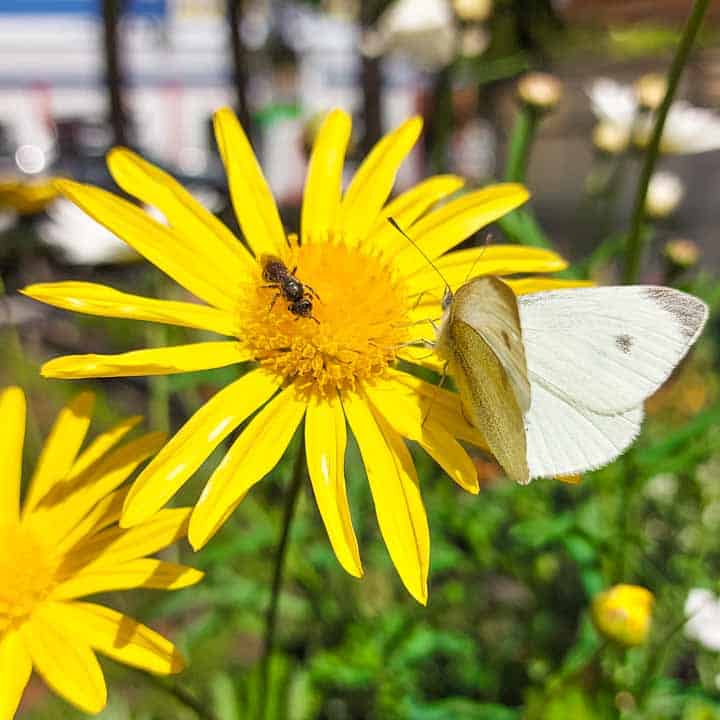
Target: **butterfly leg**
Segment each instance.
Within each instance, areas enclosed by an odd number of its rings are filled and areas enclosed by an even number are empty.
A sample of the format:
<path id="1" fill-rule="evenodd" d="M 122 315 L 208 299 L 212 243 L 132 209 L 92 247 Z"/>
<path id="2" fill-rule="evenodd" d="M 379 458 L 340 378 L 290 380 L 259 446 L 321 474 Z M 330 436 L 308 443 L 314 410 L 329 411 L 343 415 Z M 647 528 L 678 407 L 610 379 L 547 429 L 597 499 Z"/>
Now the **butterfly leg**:
<path id="1" fill-rule="evenodd" d="M 440 380 L 437 386 L 438 389 L 442 389 L 443 386 L 448 375 L 447 369 L 448 367 L 448 362 L 445 362 L 443 366 Z M 423 427 L 430 413 L 435 398 L 431 397 L 421 423 L 421 427 Z"/>

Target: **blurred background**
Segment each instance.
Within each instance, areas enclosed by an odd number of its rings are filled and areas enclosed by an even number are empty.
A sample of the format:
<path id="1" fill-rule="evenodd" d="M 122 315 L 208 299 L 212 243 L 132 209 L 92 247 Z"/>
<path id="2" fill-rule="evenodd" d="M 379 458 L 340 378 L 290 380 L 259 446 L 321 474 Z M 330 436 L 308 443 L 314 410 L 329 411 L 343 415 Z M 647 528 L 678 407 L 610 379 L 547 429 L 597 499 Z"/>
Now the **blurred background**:
<path id="1" fill-rule="evenodd" d="M 98 281 L 129 292 L 174 297 L 165 280 L 117 239 L 55 193 L 50 179 L 62 175 L 115 190 L 103 156 L 116 143 L 132 147 L 182 181 L 206 206 L 237 231 L 211 129 L 211 112 L 226 104 L 236 109 L 254 145 L 288 228 L 296 228 L 309 149 L 322 114 L 337 105 L 353 113 L 353 134 L 346 171 L 348 175 L 381 135 L 414 113 L 425 117 L 425 133 L 398 176 L 397 190 L 436 172 L 459 173 L 474 187 L 507 178 L 510 149 L 526 101 L 518 97 L 518 80 L 529 71 L 545 71 L 561 82 L 553 102 L 541 109 L 524 179 L 532 193 L 528 236 L 510 222 L 491 228 L 492 241 L 551 245 L 574 262 L 579 274 L 604 283 L 617 280 L 617 239 L 627 230 L 641 153 L 617 131 L 640 77 L 667 71 L 691 5 L 688 0 L 316 0 L 0 0 L 0 280 L 0 384 L 20 383 L 31 398 L 26 474 L 56 411 L 80 384 L 40 379 L 39 364 L 64 353 L 111 352 L 198 340 L 196 331 L 74 315 L 32 302 L 16 292 L 26 284 L 69 279 Z M 433 537 L 430 607 L 422 610 L 403 592 L 381 545 L 356 448 L 351 445 L 347 476 L 354 521 L 368 570 L 362 584 L 343 574 L 333 557 L 309 492 L 303 497 L 290 551 L 269 717 L 280 719 L 530 720 L 547 718 L 720 719 L 720 658 L 681 633 L 685 598 L 693 586 L 716 590 L 720 558 L 720 460 L 717 323 L 712 317 L 705 341 L 650 403 L 648 428 L 632 455 L 575 486 L 537 482 L 526 488 L 510 487 L 490 459 L 476 459 L 484 487 L 479 499 L 459 493 L 423 453 L 416 454 Z M 294 448 L 275 474 L 249 496 L 208 549 L 195 556 L 185 548 L 173 552 L 208 573 L 202 586 L 167 599 L 142 592 L 108 601 L 172 635 L 192 661 L 179 682 L 209 713 L 195 713 L 164 686 L 106 662 L 112 690 L 105 720 L 210 718 L 236 720 L 252 716 L 260 639 L 284 492 Z M 720 203 L 720 4 L 712 3 L 677 96 L 709 113 L 689 135 L 712 140 L 707 152 L 683 148 L 661 158 L 665 181 L 657 185 L 642 280 L 673 284 L 720 305 Z M 130 378 L 82 383 L 100 394 L 96 432 L 129 413 L 143 412 L 151 428 L 175 430 L 217 389 L 238 375 L 236 367 L 164 378 Z M 589 599 L 620 577 L 646 585 L 657 595 L 656 631 L 647 645 L 629 650 L 603 646 L 588 617 Z M 82 717 L 33 682 L 19 717 L 38 720 Z M 179 502 L 193 502 L 220 453 L 187 487 Z M 616 489 L 632 477 L 631 499 Z"/>

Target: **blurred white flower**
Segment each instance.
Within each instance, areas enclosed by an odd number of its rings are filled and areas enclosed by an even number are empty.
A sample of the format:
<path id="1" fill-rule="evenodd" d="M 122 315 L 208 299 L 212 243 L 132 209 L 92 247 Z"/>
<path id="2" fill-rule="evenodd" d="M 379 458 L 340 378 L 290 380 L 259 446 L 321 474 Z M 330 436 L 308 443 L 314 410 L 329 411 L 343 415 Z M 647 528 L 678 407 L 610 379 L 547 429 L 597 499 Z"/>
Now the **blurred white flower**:
<path id="1" fill-rule="evenodd" d="M 689 638 L 698 642 L 707 649 L 720 652 L 720 601 L 711 590 L 695 588 L 689 592 L 684 608 L 685 614 L 688 619 L 685 626 L 685 635 Z"/>
<path id="2" fill-rule="evenodd" d="M 14 225 L 17 220 L 17 214 L 13 211 L 0 211 L 0 234 L 10 229 Z"/>
<path id="3" fill-rule="evenodd" d="M 615 155 L 623 152 L 627 149 L 630 139 L 628 130 L 612 122 L 603 120 L 598 122 L 593 131 L 593 142 L 596 148 L 602 152 L 612 155 Z"/>
<path id="4" fill-rule="evenodd" d="M 455 56 L 458 43 L 458 32 L 450 5 L 446 0 L 395 0 L 385 11 L 378 21 L 378 30 L 384 52 L 397 51 L 408 56 L 412 61 L 426 70 L 436 70 L 450 63 Z"/>
<path id="5" fill-rule="evenodd" d="M 41 239 L 45 244 L 59 251 L 66 262 L 77 265 L 93 265 L 128 262 L 140 257 L 125 243 L 71 202 L 64 198 L 58 198 L 47 209 L 48 218 L 38 223 L 38 232 Z"/>
<path id="6" fill-rule="evenodd" d="M 474 25 L 466 28 L 462 31 L 460 44 L 462 56 L 469 58 L 476 58 L 483 54 L 490 44 L 490 34 L 486 28 L 482 25 Z"/>
<path id="7" fill-rule="evenodd" d="M 684 185 L 679 177 L 671 172 L 659 171 L 652 175 L 648 188 L 645 205 L 645 209 L 648 216 L 655 219 L 667 218 L 675 211 L 685 195 Z"/>
<path id="8" fill-rule="evenodd" d="M 521 77 L 517 84 L 517 94 L 523 102 L 536 108 L 545 111 L 553 108 L 562 100 L 563 90 L 563 84 L 558 78 L 548 73 L 540 72 L 528 72 Z"/>
<path id="9" fill-rule="evenodd" d="M 685 101 L 676 101 L 670 108 L 666 121 L 661 144 L 661 152 L 669 154 L 692 154 L 720 149 L 720 115 L 708 109 L 695 107 Z M 635 141 L 642 146 L 646 145 L 651 135 L 654 123 L 654 115 L 650 113 L 640 113 L 640 106 L 636 91 L 632 86 L 621 84 L 607 78 L 599 78 L 592 83 L 588 90 L 593 112 L 601 122 L 613 124 L 620 131 L 633 136 Z"/>

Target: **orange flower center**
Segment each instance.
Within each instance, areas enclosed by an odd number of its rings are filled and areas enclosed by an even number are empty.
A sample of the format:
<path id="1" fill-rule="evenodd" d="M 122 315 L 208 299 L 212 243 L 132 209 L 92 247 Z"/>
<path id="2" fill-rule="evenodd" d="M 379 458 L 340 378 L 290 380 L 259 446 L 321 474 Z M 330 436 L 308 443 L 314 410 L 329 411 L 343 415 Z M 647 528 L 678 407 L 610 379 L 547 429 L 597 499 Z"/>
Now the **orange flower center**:
<path id="1" fill-rule="evenodd" d="M 387 261 L 360 248 L 346 245 L 332 238 L 329 242 L 310 243 L 299 247 L 291 236 L 291 246 L 282 260 L 287 271 L 303 285 L 303 299 L 311 301 L 312 309 L 307 315 L 307 305 L 292 305 L 293 300 L 284 295 L 281 287 L 262 287 L 270 283 L 258 276 L 256 284 L 248 288 L 248 295 L 240 310 L 240 323 L 245 336 L 241 338 L 262 365 L 304 388 L 325 394 L 333 390 L 353 389 L 362 382 L 382 374 L 395 360 L 397 350 L 408 338 L 408 314 L 411 309 L 406 290 Z"/>
<path id="2" fill-rule="evenodd" d="M 54 584 L 54 572 L 56 567 L 51 549 L 28 527 L 16 523 L 0 526 L 0 634 L 6 629 L 20 625 L 32 612 L 36 605 L 46 598 Z"/>

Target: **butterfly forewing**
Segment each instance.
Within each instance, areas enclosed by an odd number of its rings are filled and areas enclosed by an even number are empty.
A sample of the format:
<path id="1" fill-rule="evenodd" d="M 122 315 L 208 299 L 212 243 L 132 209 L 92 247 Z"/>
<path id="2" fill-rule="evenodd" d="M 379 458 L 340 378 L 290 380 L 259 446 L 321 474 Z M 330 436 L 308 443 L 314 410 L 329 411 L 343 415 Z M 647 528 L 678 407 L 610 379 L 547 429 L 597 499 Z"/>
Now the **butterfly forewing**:
<path id="1" fill-rule="evenodd" d="M 516 302 L 513 294 L 502 282 L 493 278 L 479 278 L 461 287 L 453 300 L 440 345 L 450 362 L 450 370 L 457 384 L 468 420 L 482 432 L 491 451 L 508 475 L 517 482 L 525 483 L 529 481 L 523 412 L 530 400 L 530 390 L 525 373 L 525 360 L 522 346 Z"/>
<path id="2" fill-rule="evenodd" d="M 617 414 L 636 408 L 664 382 L 697 338 L 707 318 L 707 306 L 699 299 L 671 288 L 646 286 L 584 288 L 544 292 L 521 296 L 518 300 L 530 382 L 540 382 L 555 395 L 574 405 L 579 405 L 600 414 Z"/>

